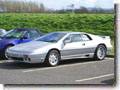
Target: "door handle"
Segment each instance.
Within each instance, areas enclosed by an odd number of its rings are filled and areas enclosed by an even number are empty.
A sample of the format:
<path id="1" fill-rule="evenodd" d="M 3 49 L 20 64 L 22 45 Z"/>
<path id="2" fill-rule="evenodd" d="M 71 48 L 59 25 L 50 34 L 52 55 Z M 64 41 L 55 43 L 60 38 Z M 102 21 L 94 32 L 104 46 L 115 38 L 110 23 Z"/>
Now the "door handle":
<path id="1" fill-rule="evenodd" d="M 84 46 L 85 46 L 85 43 L 81 44 Z"/>

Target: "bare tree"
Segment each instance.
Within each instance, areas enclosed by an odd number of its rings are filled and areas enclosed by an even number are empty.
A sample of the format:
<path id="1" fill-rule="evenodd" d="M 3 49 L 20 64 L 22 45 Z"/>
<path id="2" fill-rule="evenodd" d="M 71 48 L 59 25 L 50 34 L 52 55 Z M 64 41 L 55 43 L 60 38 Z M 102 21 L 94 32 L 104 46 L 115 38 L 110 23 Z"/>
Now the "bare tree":
<path id="1" fill-rule="evenodd" d="M 45 11 L 45 7 L 43 3 L 40 4 L 40 10 L 39 8 L 40 13 L 44 13 Z"/>
<path id="2" fill-rule="evenodd" d="M 13 13 L 14 12 L 19 13 L 17 12 L 24 13 L 40 13 L 38 12 L 43 13 L 45 12 L 45 7 L 43 3 L 40 4 L 40 5 L 36 2 L 28 1 L 30 2 L 28 2 L 24 0 L 19 1 L 17 0 L 0 0 L 0 9 L 2 12 Z"/>

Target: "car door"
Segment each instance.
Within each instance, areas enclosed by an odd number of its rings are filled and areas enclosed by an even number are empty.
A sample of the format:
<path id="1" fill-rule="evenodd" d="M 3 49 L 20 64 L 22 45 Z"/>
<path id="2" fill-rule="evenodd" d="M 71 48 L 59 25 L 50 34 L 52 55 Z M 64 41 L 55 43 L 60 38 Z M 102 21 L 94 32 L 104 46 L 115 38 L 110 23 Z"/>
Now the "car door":
<path id="1" fill-rule="evenodd" d="M 33 40 L 40 37 L 39 33 L 35 30 L 29 30 L 25 31 L 25 32 L 22 37 L 26 37 L 28 38 L 23 38 L 21 41 L 20 39 L 20 43 L 25 43 Z"/>
<path id="2" fill-rule="evenodd" d="M 96 48 L 96 44 L 91 37 L 87 34 L 81 34 L 81 38 L 82 36 L 84 47 L 85 45 L 83 53 L 88 54 L 93 54 L 94 53 Z"/>
<path id="3" fill-rule="evenodd" d="M 70 40 L 70 42 L 63 45 L 65 46 L 62 47 L 61 56 L 63 59 L 68 59 L 66 58 L 70 59 L 68 58 L 73 58 L 81 56 L 83 53 L 84 55 L 84 51 L 85 45 L 80 34 L 72 34 L 68 36 L 63 42 L 64 44 L 64 41 L 69 40 Z"/>

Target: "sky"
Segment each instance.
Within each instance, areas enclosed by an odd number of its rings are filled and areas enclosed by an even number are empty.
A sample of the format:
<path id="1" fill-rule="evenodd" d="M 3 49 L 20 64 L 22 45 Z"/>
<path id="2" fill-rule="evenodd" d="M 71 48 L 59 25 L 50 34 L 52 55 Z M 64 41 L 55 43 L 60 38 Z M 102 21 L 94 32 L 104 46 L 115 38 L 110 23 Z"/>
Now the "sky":
<path id="1" fill-rule="evenodd" d="M 46 7 L 52 9 L 64 9 L 69 8 L 69 5 L 74 4 L 75 8 L 78 8 L 82 6 L 89 7 L 96 7 L 100 8 L 98 7 L 103 8 L 114 8 L 114 0 L 22 0 L 25 1 L 31 1 L 39 3 L 43 3 L 45 6 Z"/>

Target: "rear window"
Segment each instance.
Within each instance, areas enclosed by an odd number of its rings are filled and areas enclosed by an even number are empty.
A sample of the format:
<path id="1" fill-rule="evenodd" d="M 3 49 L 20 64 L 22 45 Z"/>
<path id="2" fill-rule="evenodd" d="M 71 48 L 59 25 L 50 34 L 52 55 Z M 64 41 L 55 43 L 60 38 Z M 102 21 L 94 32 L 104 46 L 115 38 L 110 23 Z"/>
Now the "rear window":
<path id="1" fill-rule="evenodd" d="M 83 41 L 89 41 L 93 39 L 89 36 L 90 35 L 85 34 L 83 34 L 82 36 L 81 34 Z"/>

